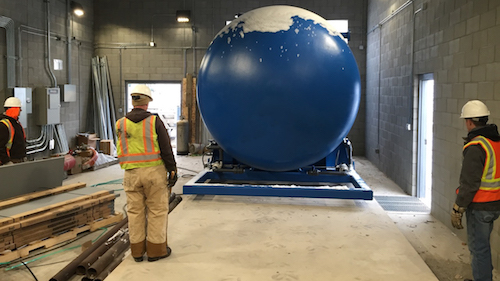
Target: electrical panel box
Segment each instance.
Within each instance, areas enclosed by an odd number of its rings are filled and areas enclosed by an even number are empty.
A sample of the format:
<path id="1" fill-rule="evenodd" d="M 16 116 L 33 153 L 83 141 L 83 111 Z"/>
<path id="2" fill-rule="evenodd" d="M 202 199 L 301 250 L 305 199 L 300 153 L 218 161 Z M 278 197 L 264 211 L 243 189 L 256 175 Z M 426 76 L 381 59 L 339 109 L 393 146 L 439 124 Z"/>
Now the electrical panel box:
<path id="1" fill-rule="evenodd" d="M 16 87 L 13 89 L 14 95 L 14 97 L 20 98 L 21 102 L 21 112 L 19 116 L 19 120 L 23 127 L 26 128 L 28 127 L 27 120 L 27 115 L 32 113 L 32 89 L 30 88 L 26 88 Z"/>
<path id="2" fill-rule="evenodd" d="M 60 88 L 36 88 L 35 96 L 36 108 L 35 113 L 36 117 L 37 125 L 41 125 L 54 124 L 60 123 Z"/>
<path id="3" fill-rule="evenodd" d="M 76 87 L 76 85 L 70 84 L 66 84 L 62 85 L 59 85 L 59 86 L 61 90 L 61 102 L 76 102 L 77 98 Z"/>

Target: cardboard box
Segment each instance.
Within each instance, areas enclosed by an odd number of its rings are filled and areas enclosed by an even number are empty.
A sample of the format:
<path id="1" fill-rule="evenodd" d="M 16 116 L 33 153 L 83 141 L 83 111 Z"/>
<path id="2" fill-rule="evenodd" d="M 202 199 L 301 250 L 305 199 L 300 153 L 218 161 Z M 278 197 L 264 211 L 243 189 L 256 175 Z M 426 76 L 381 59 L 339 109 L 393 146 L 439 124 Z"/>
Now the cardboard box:
<path id="1" fill-rule="evenodd" d="M 77 136 L 77 146 L 87 145 L 96 149 L 98 148 L 98 145 L 99 139 L 96 134 L 80 133 Z"/>
<path id="2" fill-rule="evenodd" d="M 76 156 L 74 157 L 76 161 L 75 165 L 72 169 L 68 170 L 68 174 L 72 175 L 80 173 L 83 171 L 82 166 L 83 160 L 81 156 Z"/>
<path id="3" fill-rule="evenodd" d="M 103 153 L 109 155 L 113 152 L 114 145 L 114 141 L 112 140 L 101 140 L 100 143 L 100 148 Z"/>

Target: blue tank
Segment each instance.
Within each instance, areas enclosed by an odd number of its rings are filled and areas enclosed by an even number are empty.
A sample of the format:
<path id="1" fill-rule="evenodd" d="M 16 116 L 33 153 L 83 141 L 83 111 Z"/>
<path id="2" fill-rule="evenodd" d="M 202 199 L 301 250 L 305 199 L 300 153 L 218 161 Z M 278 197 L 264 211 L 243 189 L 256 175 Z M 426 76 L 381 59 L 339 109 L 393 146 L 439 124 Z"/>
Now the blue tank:
<path id="1" fill-rule="evenodd" d="M 287 171 L 313 164 L 331 153 L 347 135 L 355 121 L 360 101 L 360 78 L 355 58 L 342 36 L 321 17 L 304 9 L 288 6 L 269 6 L 250 11 L 234 20 L 217 34 L 208 49 L 202 61 L 197 82 L 198 103 L 202 118 L 214 138 L 225 151 L 241 162 L 259 169 L 271 171 Z"/>

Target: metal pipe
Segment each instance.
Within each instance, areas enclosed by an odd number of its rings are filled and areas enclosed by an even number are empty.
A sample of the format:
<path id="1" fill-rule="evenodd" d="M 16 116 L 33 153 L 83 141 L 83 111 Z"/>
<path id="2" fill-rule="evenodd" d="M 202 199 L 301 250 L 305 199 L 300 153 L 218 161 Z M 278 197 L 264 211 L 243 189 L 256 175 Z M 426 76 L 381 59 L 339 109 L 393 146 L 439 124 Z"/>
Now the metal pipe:
<path id="1" fill-rule="evenodd" d="M 67 0 L 66 3 L 66 14 L 67 20 L 66 18 L 67 38 L 67 43 L 66 41 L 67 47 L 67 83 L 71 85 L 71 68 L 72 64 L 71 57 L 72 49 L 71 45 L 72 41 L 71 34 L 71 19 L 70 4 L 71 0 Z"/>
<path id="2" fill-rule="evenodd" d="M 173 199 L 169 204 L 169 209 L 168 213 L 172 212 L 178 204 L 182 201 L 182 197 L 178 195 L 174 194 L 173 193 L 174 197 Z"/>
<path id="3" fill-rule="evenodd" d="M 125 96 L 123 90 L 123 83 L 122 85 L 123 77 L 123 73 L 122 60 L 123 62 L 122 53 L 122 49 L 120 49 L 119 52 L 119 62 L 120 68 L 119 72 L 120 78 L 120 101 L 120 109 L 121 109 L 120 113 L 122 113 L 122 116 L 125 115 L 125 111 L 126 111 L 124 107 L 126 97 Z"/>
<path id="4" fill-rule="evenodd" d="M 411 4 L 414 2 L 411 0 L 409 0 L 399 7 L 388 16 L 381 21 L 376 25 L 369 30 L 368 33 L 369 34 L 378 28 L 379 28 L 388 21 Z"/>
<path id="5" fill-rule="evenodd" d="M 32 140 L 27 139 L 26 142 L 29 143 L 35 143 L 41 141 L 45 133 L 44 128 L 44 126 L 41 127 L 40 136 L 36 139 L 30 139 Z"/>
<path id="6" fill-rule="evenodd" d="M 24 25 L 20 25 L 18 28 L 18 86 L 22 86 L 23 84 L 22 76 L 23 72 L 22 53 L 22 32 L 24 32 L 33 35 L 46 37 L 45 30 L 43 30 L 36 28 Z M 51 32 L 52 36 L 51 39 L 60 39 L 61 37 L 55 33 Z M 24 30 L 22 29 L 29 29 L 37 31 L 38 33 L 32 31 Z"/>
<path id="7" fill-rule="evenodd" d="M 14 88 L 16 83 L 15 72 L 15 59 L 16 61 L 15 52 L 15 29 L 14 21 L 10 18 L 4 16 L 0 16 L 0 26 L 6 30 L 6 48 L 7 70 L 6 74 L 7 78 L 7 88 Z"/>
<path id="8" fill-rule="evenodd" d="M 76 270 L 76 274 L 81 275 L 85 275 L 87 271 L 95 261 L 107 251 L 114 245 L 115 245 L 118 240 L 119 239 L 111 239 L 117 236 L 113 236 L 104 243 L 99 246 L 96 250 L 91 253 L 77 266 Z M 121 234 L 125 233 L 124 232 L 120 230 L 117 234 L 121 231 Z"/>
<path id="9" fill-rule="evenodd" d="M 75 274 L 77 266 L 91 253 L 96 250 L 99 246 L 105 242 L 117 232 L 121 228 L 128 223 L 128 217 L 126 217 L 116 225 L 110 231 L 106 233 L 91 246 L 71 262 L 54 276 L 49 281 L 66 281 Z"/>
<path id="10" fill-rule="evenodd" d="M 47 70 L 52 81 L 54 87 L 57 87 L 57 80 L 51 68 L 50 63 L 51 58 L 50 53 L 50 48 L 51 50 L 50 43 L 50 0 L 45 0 L 46 5 L 47 25 L 47 47 L 46 60 L 46 64 Z"/>
<path id="11" fill-rule="evenodd" d="M 124 258 L 124 253 L 123 253 L 120 255 L 107 266 L 94 280 L 95 281 L 101 281 L 105 279 L 123 260 Z"/>
<path id="12" fill-rule="evenodd" d="M 129 237 L 128 233 L 127 233 L 107 251 L 95 261 L 87 271 L 87 276 L 91 278 L 95 278 L 116 258 L 122 253 L 130 246 Z"/>

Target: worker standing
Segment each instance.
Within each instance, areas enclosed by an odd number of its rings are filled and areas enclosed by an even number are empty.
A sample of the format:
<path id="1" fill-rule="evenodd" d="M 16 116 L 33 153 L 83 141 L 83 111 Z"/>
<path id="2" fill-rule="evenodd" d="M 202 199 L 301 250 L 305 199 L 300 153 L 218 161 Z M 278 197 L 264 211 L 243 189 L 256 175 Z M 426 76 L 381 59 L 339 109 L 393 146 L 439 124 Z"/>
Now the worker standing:
<path id="1" fill-rule="evenodd" d="M 24 130 L 18 119 L 21 111 L 21 102 L 19 98 L 15 97 L 10 97 L 5 100 L 4 106 L 5 112 L 0 117 L 0 165 L 4 165 L 23 162 L 26 157 L 26 138 Z"/>
<path id="2" fill-rule="evenodd" d="M 486 105 L 477 99 L 468 102 L 463 106 L 460 118 L 464 118 L 468 132 L 463 150 L 463 159 L 460 177 L 460 186 L 456 189 L 457 197 L 451 213 L 451 221 L 454 228 L 463 229 L 461 221 L 463 212 L 466 212 L 467 223 L 468 245 L 471 256 L 471 264 L 474 281 L 492 281 L 492 262 L 490 242 L 490 235 L 492 231 L 494 222 L 500 216 L 500 165 L 496 163 L 500 158 L 500 137 L 496 124 L 487 124 L 490 113 Z"/>
<path id="3" fill-rule="evenodd" d="M 145 85 L 138 85 L 133 88 L 131 95 L 134 108 L 122 118 L 116 122 L 117 136 L 118 134 L 117 149 L 118 157 L 121 167 L 125 172 L 123 183 L 127 198 L 127 212 L 129 224 L 129 233 L 132 256 L 136 262 L 142 261 L 145 253 L 147 253 L 148 261 L 152 262 L 167 257 L 171 254 L 171 249 L 168 245 L 167 232 L 170 188 L 174 185 L 177 179 L 176 163 L 172 150 L 168 133 L 161 119 L 147 111 L 149 102 L 153 100 L 150 88 Z"/>

